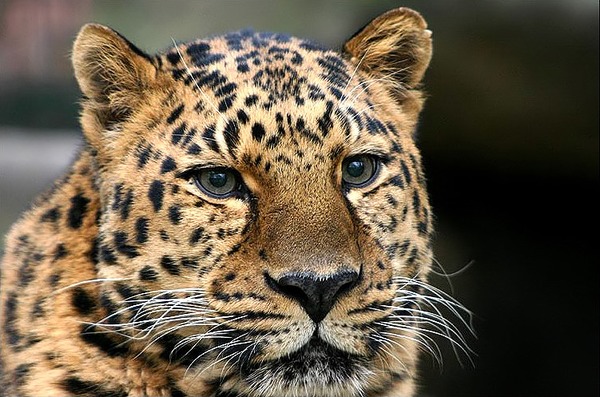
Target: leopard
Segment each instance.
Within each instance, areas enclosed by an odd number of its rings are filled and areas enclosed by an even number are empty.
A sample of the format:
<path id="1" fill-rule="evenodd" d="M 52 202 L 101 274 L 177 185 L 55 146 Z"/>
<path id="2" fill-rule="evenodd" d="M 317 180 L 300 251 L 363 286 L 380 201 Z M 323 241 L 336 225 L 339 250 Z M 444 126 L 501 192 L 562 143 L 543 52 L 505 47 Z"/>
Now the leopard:
<path id="1" fill-rule="evenodd" d="M 415 132 L 426 96 L 421 83 L 432 56 L 432 34 L 421 14 L 408 8 L 396 8 L 373 19 L 336 50 L 286 34 L 258 32 L 248 29 L 174 44 L 151 56 L 110 28 L 93 22 L 82 27 L 73 44 L 72 65 L 82 94 L 80 120 L 83 142 L 67 171 L 23 213 L 7 235 L 1 275 L 0 387 L 6 396 L 196 397 L 411 397 L 419 390 L 419 359 L 424 353 L 437 354 L 435 334 L 461 345 L 461 337 L 446 312 L 456 312 L 458 303 L 427 282 L 433 261 L 433 217 Z"/>

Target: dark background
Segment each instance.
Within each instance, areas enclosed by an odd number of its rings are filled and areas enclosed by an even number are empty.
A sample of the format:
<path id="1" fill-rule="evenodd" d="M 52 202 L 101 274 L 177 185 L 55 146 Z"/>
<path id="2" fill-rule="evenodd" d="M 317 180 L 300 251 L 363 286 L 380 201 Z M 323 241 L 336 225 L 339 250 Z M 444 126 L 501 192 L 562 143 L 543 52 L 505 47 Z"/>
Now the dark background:
<path id="1" fill-rule="evenodd" d="M 71 73 L 68 55 L 73 37 L 84 22 L 95 21 L 112 26 L 149 53 L 168 46 L 172 38 L 183 40 L 246 27 L 290 33 L 336 47 L 373 17 L 400 4 L 419 10 L 427 19 L 434 36 L 434 59 L 424 81 L 429 97 L 418 132 L 437 220 L 436 257 L 448 273 L 464 270 L 450 279 L 434 276 L 432 282 L 452 294 L 475 313 L 474 365 L 461 368 L 451 351 L 446 351 L 443 369 L 427 359 L 423 363 L 423 394 L 439 396 L 463 395 L 582 396 L 599 394 L 599 338 L 597 226 L 598 176 L 598 2 L 594 0 L 525 0 L 337 1 L 170 1 L 166 2 L 63 0 L 4 0 L 0 2 L 0 233 L 4 234 L 30 200 L 52 180 L 69 161 L 77 144 L 77 88 Z"/>

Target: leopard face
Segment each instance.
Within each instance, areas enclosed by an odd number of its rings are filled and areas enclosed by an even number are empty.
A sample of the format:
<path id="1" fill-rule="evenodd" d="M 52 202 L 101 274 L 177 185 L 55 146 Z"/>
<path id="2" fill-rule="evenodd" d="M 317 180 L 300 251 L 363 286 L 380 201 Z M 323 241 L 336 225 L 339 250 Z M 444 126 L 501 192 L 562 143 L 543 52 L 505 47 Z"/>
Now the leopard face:
<path id="1" fill-rule="evenodd" d="M 84 95 L 82 121 L 86 144 L 77 173 L 89 177 L 88 189 L 79 193 L 79 209 L 89 215 L 77 226 L 87 229 L 89 250 L 85 252 L 92 278 L 73 275 L 59 293 L 78 293 L 70 300 L 77 308 L 68 321 L 83 323 L 76 337 L 102 354 L 135 360 L 165 375 L 164 387 L 187 395 L 250 396 L 370 396 L 412 395 L 419 349 L 429 345 L 419 324 L 447 324 L 434 310 L 423 315 L 422 299 L 431 290 L 426 281 L 432 259 L 431 244 L 432 220 L 421 162 L 413 137 L 423 100 L 418 87 L 431 55 L 431 35 L 419 14 L 400 8 L 380 16 L 347 41 L 341 54 L 303 40 L 282 35 L 242 31 L 177 45 L 164 53 L 149 57 L 109 28 L 98 25 L 84 26 L 75 43 L 73 58 L 77 78 Z M 70 197 L 72 212 L 78 222 L 75 196 Z"/>

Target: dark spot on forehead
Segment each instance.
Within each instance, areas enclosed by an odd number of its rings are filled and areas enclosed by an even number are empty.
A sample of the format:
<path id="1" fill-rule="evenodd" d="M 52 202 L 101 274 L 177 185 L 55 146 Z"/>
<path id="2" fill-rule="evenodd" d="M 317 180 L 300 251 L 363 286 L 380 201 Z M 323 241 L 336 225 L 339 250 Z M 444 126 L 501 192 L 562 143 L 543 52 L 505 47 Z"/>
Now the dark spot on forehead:
<path id="1" fill-rule="evenodd" d="M 201 152 L 201 148 L 198 144 L 194 143 L 192 143 L 188 148 L 187 153 L 190 155 L 197 155 Z"/>
<path id="2" fill-rule="evenodd" d="M 253 106 L 258 100 L 258 96 L 253 94 L 254 95 L 249 95 L 245 100 L 245 105 L 248 106 Z"/>
<path id="3" fill-rule="evenodd" d="M 231 95 L 224 98 L 219 102 L 218 109 L 219 112 L 224 112 L 231 108 L 236 97 L 236 93 Z"/>
<path id="4" fill-rule="evenodd" d="M 252 136 L 255 140 L 261 142 L 265 134 L 265 130 L 262 124 L 258 123 L 255 123 L 252 127 L 251 131 L 252 135 Z"/>
<path id="5" fill-rule="evenodd" d="M 206 43 L 199 43 L 190 45 L 187 50 L 188 55 L 190 55 L 192 63 L 196 66 L 201 67 L 206 67 L 219 61 L 226 57 L 224 54 L 210 52 L 210 46 Z"/>
<path id="6" fill-rule="evenodd" d="M 358 113 L 354 108 L 350 107 L 349 106 L 346 110 L 350 115 L 350 119 L 355 122 L 358 126 L 358 127 L 361 131 L 364 127 L 361 114 Z"/>
<path id="7" fill-rule="evenodd" d="M 202 135 L 202 137 L 205 142 L 213 151 L 218 152 L 220 151 L 215 136 L 215 128 L 216 128 L 215 124 L 212 124 L 205 128 L 205 129 Z"/>
<path id="8" fill-rule="evenodd" d="M 228 96 L 232 94 L 237 88 L 237 84 L 232 82 L 220 86 L 215 92 L 215 95 L 218 97 Z"/>
<path id="9" fill-rule="evenodd" d="M 299 76 L 297 71 L 293 69 L 288 65 L 284 65 L 280 66 L 269 66 L 259 70 L 253 77 L 252 82 L 258 87 L 267 92 L 271 93 L 273 99 L 278 99 L 283 100 L 293 96 L 297 96 L 301 93 L 301 88 L 305 85 L 307 81 L 305 77 Z"/>
<path id="10" fill-rule="evenodd" d="M 323 137 L 326 137 L 331 129 L 333 128 L 332 114 L 333 108 L 333 101 L 326 101 L 326 109 L 324 113 L 318 120 L 318 127 Z"/>
<path id="11" fill-rule="evenodd" d="M 237 111 L 237 117 L 239 121 L 242 125 L 244 125 L 249 121 L 249 117 L 247 113 L 243 110 L 241 109 Z"/>
<path id="12" fill-rule="evenodd" d="M 237 70 L 241 73 L 247 73 L 250 69 L 247 63 L 243 62 L 239 62 L 237 66 Z"/>
<path id="13" fill-rule="evenodd" d="M 260 249 L 258 253 L 261 260 L 266 261 L 268 260 L 268 256 L 265 250 L 266 249 Z"/>
<path id="14" fill-rule="evenodd" d="M 228 150 L 232 156 L 239 143 L 239 124 L 234 120 L 230 120 L 226 125 L 223 132 L 228 149 Z"/>
<path id="15" fill-rule="evenodd" d="M 174 66 L 175 66 L 179 63 L 181 59 L 179 55 L 175 50 L 174 52 L 167 53 L 167 60 Z"/>
<path id="16" fill-rule="evenodd" d="M 187 51 L 188 55 L 193 55 L 198 54 L 202 55 L 209 51 L 211 47 L 210 46 L 207 42 L 201 41 L 199 42 L 190 44 L 187 48 Z"/>
<path id="17" fill-rule="evenodd" d="M 186 133 L 184 138 L 181 143 L 182 147 L 185 147 L 190 144 L 190 143 L 195 136 L 197 131 L 197 129 L 195 128 L 189 128 Z"/>
<path id="18" fill-rule="evenodd" d="M 171 135 L 171 142 L 175 145 L 177 145 L 184 136 L 186 132 L 186 128 L 187 126 L 185 122 L 179 126 L 174 129 Z"/>
<path id="19" fill-rule="evenodd" d="M 160 173 L 163 174 L 172 171 L 177 168 L 176 167 L 176 163 L 174 159 L 172 157 L 168 156 L 163 161 L 161 166 Z"/>
<path id="20" fill-rule="evenodd" d="M 337 55 L 331 54 L 324 56 L 317 59 L 317 62 L 323 69 L 322 77 L 326 79 L 330 83 L 337 87 L 342 88 L 346 87 L 350 79 L 345 62 Z"/>
<path id="21" fill-rule="evenodd" d="M 159 234 L 161 239 L 164 241 L 166 241 L 170 240 L 169 234 L 164 230 L 160 230 Z"/>
<path id="22" fill-rule="evenodd" d="M 325 48 L 318 44 L 307 40 L 303 40 L 300 44 L 299 47 L 305 50 L 310 51 L 318 51 L 318 52 L 327 50 Z"/>

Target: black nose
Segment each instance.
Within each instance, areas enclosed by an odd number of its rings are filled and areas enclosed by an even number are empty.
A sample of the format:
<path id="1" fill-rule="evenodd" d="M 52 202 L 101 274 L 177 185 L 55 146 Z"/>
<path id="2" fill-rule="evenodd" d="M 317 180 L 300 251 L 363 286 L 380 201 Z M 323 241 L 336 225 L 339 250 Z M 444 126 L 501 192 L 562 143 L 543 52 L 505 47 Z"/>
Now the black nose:
<path id="1" fill-rule="evenodd" d="M 350 270 L 345 270 L 332 274 L 322 275 L 309 272 L 296 272 L 284 274 L 276 280 L 265 273 L 266 282 L 272 289 L 289 297 L 299 302 L 312 320 L 318 322 L 324 319 L 331 309 L 340 295 L 354 287 L 359 277 L 357 272 Z"/>

